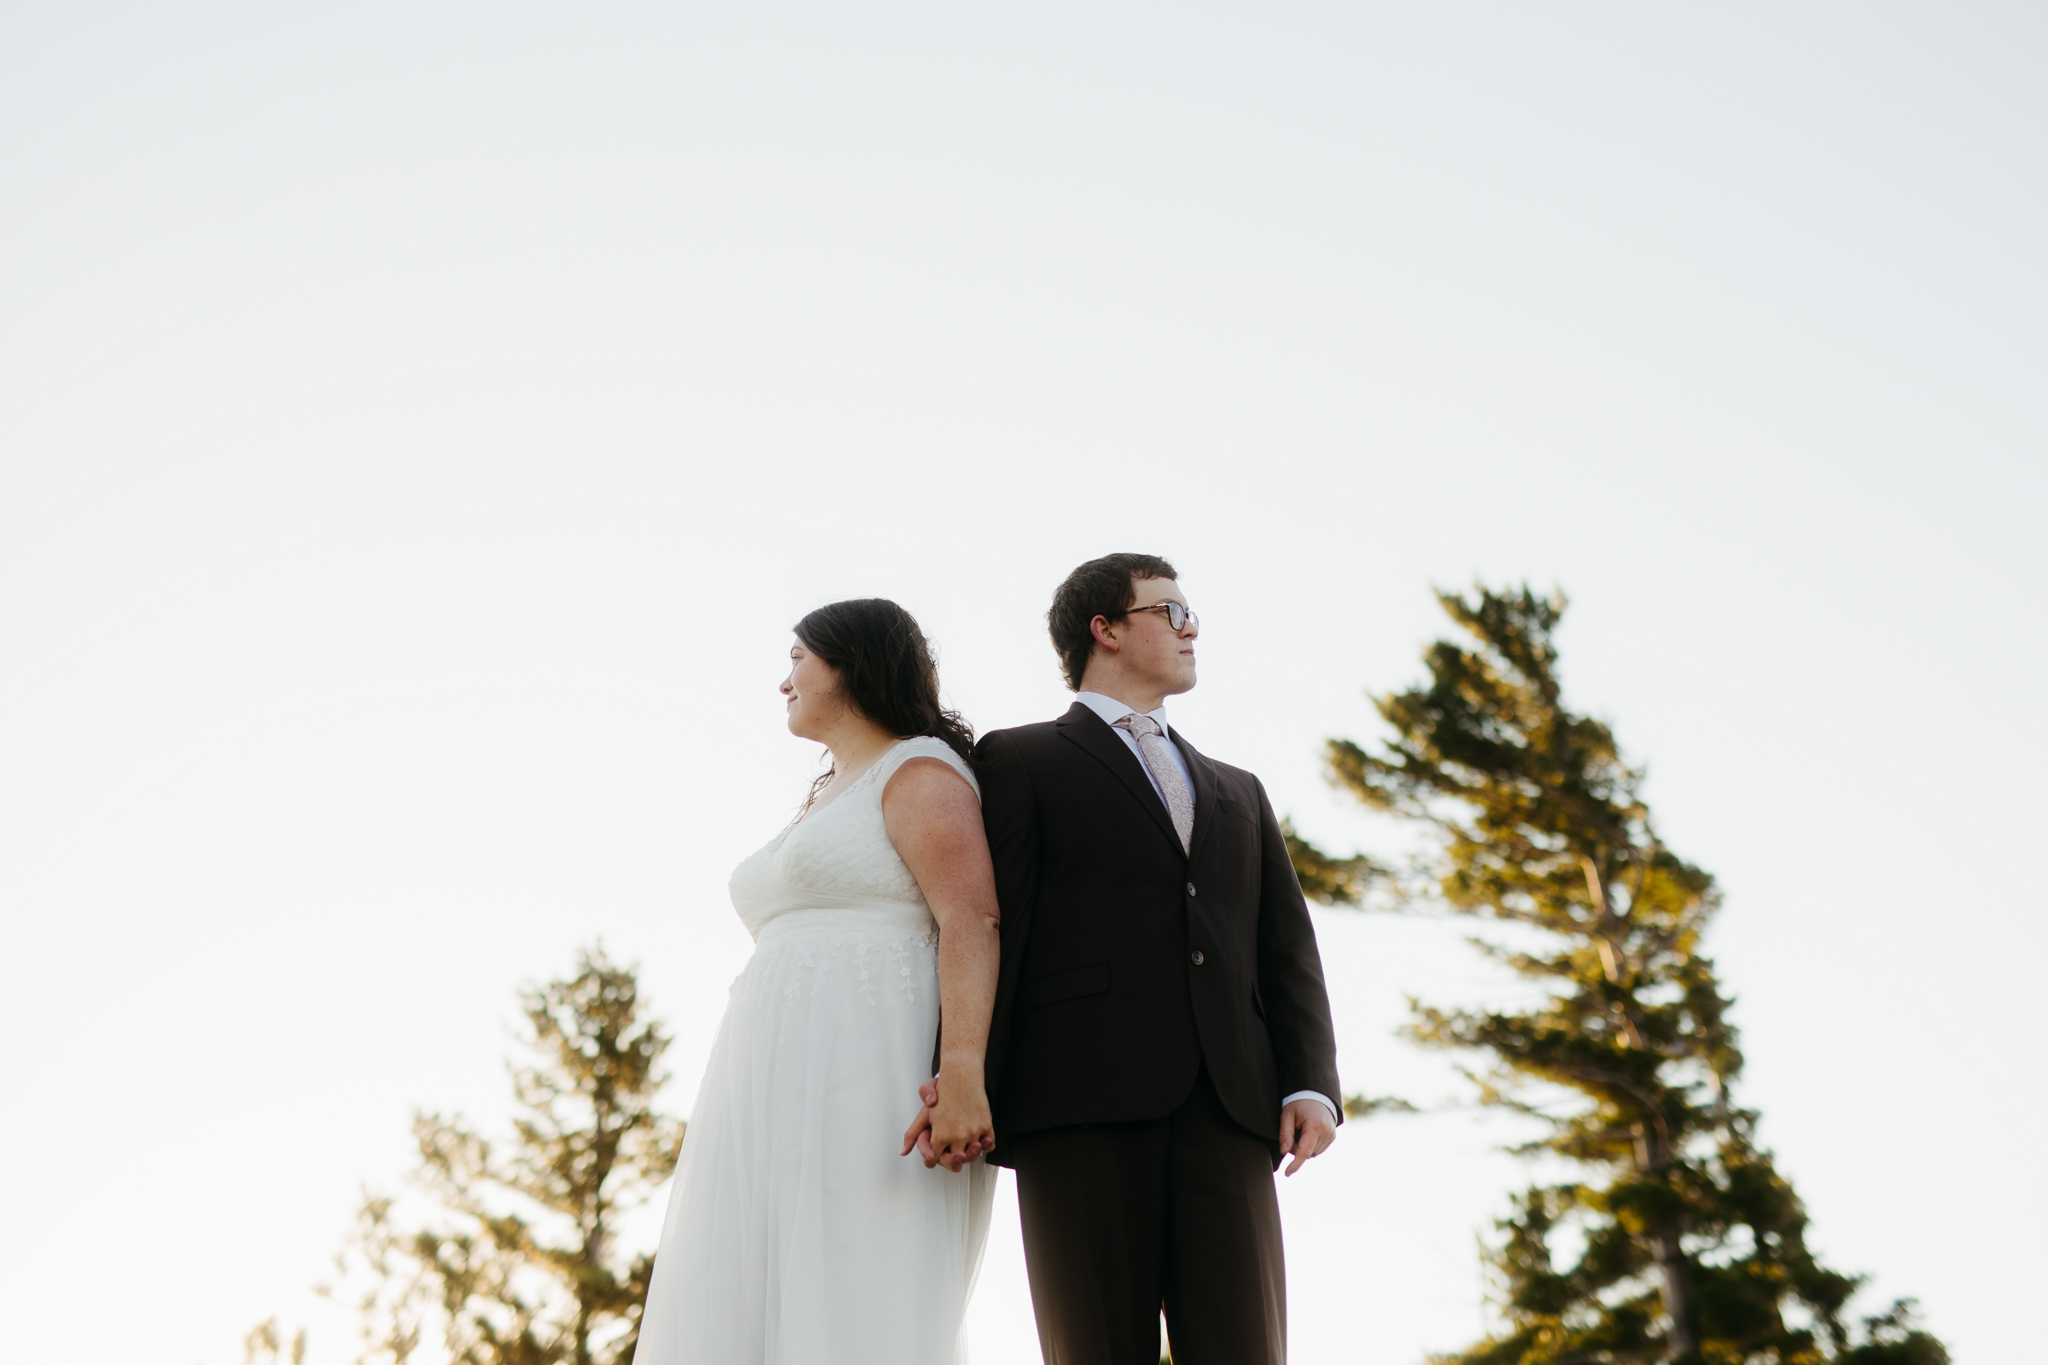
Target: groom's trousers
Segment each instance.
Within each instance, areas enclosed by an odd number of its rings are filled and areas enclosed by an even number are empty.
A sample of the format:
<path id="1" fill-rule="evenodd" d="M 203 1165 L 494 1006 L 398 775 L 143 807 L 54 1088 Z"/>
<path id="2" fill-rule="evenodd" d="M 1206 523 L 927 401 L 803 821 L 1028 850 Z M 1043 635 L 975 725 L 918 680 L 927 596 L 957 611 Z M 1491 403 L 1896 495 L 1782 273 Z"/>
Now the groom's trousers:
<path id="1" fill-rule="evenodd" d="M 1164 1309 L 1175 1365 L 1284 1365 L 1285 1299 L 1282 1239 L 1275 1192 L 1273 1145 L 1236 1125 L 1224 1111 L 1204 1068 L 1181 1106 L 1166 1118 L 1146 1122 L 1066 1126 L 1005 1139 L 1016 1175 L 1031 1292 L 1046 1365 L 1158 1365 L 1158 1323 Z"/>

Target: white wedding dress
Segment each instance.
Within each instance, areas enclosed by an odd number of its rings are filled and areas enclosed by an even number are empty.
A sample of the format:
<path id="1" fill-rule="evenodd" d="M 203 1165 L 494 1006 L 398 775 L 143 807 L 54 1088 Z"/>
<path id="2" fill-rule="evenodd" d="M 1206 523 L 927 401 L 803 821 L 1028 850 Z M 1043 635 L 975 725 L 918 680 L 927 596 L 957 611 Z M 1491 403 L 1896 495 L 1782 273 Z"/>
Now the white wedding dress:
<path id="1" fill-rule="evenodd" d="M 939 1018 L 935 921 L 885 830 L 880 797 L 892 774 L 913 756 L 941 758 L 977 788 L 972 773 L 944 742 L 924 736 L 901 742 L 842 791 L 739 865 L 729 883 L 735 908 L 757 946 L 736 982 L 686 1131 L 633 1365 L 951 1365 L 964 1359 L 962 1321 L 989 1226 L 995 1172 L 978 1160 L 956 1175 L 897 1153 L 932 1063 Z"/>

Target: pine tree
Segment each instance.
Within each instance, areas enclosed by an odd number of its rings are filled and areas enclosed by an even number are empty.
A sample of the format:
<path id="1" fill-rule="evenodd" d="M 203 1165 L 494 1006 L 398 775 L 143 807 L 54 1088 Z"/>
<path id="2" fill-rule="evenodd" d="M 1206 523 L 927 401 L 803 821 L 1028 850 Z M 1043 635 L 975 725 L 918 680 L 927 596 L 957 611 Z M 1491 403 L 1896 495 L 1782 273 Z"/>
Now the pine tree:
<path id="1" fill-rule="evenodd" d="M 1290 819 L 1282 819 L 1281 831 L 1302 890 L 1307 897 L 1325 905 L 1356 905 L 1361 904 L 1369 885 L 1388 876 L 1387 869 L 1365 855 L 1339 859 L 1323 852 L 1298 834 Z"/>
<path id="2" fill-rule="evenodd" d="M 1861 1279 L 1825 1268 L 1806 1246 L 1803 1205 L 1756 1140 L 1757 1114 L 1734 1099 L 1744 1058 L 1702 936 L 1720 900 L 1711 876 L 1664 847 L 1641 795 L 1643 772 L 1626 764 L 1608 727 L 1563 705 L 1554 637 L 1565 603 L 1523 590 L 1438 596 L 1468 641 L 1440 641 L 1425 651 L 1428 683 L 1375 701 L 1392 735 L 1378 754 L 1344 739 L 1328 743 L 1329 776 L 1368 806 L 1420 824 L 1435 835 L 1404 891 L 1456 914 L 1512 924 L 1507 941 L 1473 941 L 1542 990 L 1530 1008 L 1473 1011 L 1414 1006 L 1413 1039 L 1483 1058 L 1479 1098 L 1536 1120 L 1542 1136 L 1515 1150 L 1566 1168 L 1577 1178 L 1533 1186 L 1515 1199 L 1492 1250 L 1507 1330 L 1441 1362 L 1474 1365 L 1663 1361 L 1692 1365 L 1945 1365 L 1949 1357 L 1937 1339 L 1913 1326 L 1907 1300 L 1853 1328 L 1843 1318 Z M 1304 884 L 1344 863 L 1303 844 Z M 1357 903 L 1357 884 L 1326 889 L 1325 901 Z"/>
<path id="3" fill-rule="evenodd" d="M 494 1145 L 459 1117 L 416 1113 L 413 1131 L 421 1161 L 414 1182 L 438 1207 L 438 1217 L 406 1227 L 389 1197 L 366 1196 L 352 1243 L 339 1260 L 344 1287 L 329 1292 L 352 1302 L 362 1318 L 364 1347 L 358 1365 L 404 1365 L 434 1331 L 455 1365 L 621 1365 L 631 1359 L 651 1267 L 650 1255 L 627 1256 L 615 1243 L 618 1216 L 646 1199 L 674 1169 L 684 1125 L 654 1109 L 669 1035 L 642 1012 L 635 972 L 613 965 L 596 946 L 580 953 L 575 975 L 522 991 L 528 1060 L 512 1069 L 515 1111 L 511 1140 Z"/>
<path id="4" fill-rule="evenodd" d="M 307 1347 L 307 1331 L 302 1327 L 292 1335 L 288 1343 L 277 1319 L 273 1317 L 254 1327 L 243 1337 L 244 1365 L 303 1365 Z"/>

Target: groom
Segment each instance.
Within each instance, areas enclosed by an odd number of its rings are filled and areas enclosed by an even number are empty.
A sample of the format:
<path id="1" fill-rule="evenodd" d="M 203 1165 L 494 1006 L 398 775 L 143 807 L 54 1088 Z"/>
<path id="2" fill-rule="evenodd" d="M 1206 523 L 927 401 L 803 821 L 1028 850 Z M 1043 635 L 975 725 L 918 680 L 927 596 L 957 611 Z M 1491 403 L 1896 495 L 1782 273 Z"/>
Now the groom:
<path id="1" fill-rule="evenodd" d="M 1282 1240 L 1272 1172 L 1285 1156 L 1289 1175 L 1330 1145 L 1340 1120 L 1331 1017 L 1312 925 L 1273 810 L 1252 774 L 1207 758 L 1166 722 L 1164 699 L 1193 689 L 1198 623 L 1163 558 L 1117 553 L 1080 565 L 1056 591 L 1048 622 L 1075 704 L 1056 721 L 991 732 L 978 745 L 984 816 L 1001 908 L 1001 968 L 985 1066 L 1001 1163 L 1015 1168 L 1035 1314 L 1047 1365 L 1155 1365 L 1162 1306 L 1179 1365 L 1281 1365 L 1286 1355 Z"/>

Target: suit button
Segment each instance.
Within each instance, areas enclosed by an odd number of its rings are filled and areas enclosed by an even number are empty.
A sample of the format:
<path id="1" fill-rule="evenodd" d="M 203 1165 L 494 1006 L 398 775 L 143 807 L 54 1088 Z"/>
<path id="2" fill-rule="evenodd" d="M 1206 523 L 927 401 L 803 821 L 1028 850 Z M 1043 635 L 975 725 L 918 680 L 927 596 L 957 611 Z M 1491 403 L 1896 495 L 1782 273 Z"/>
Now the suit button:
<path id="1" fill-rule="evenodd" d="M 1203 964 L 1205 959 L 1202 951 L 1198 949 L 1191 952 L 1190 959 L 1193 965 L 1199 966 Z"/>
<path id="2" fill-rule="evenodd" d="M 1191 882 L 1186 885 L 1186 892 L 1188 896 L 1193 897 L 1197 895 L 1196 886 Z"/>

